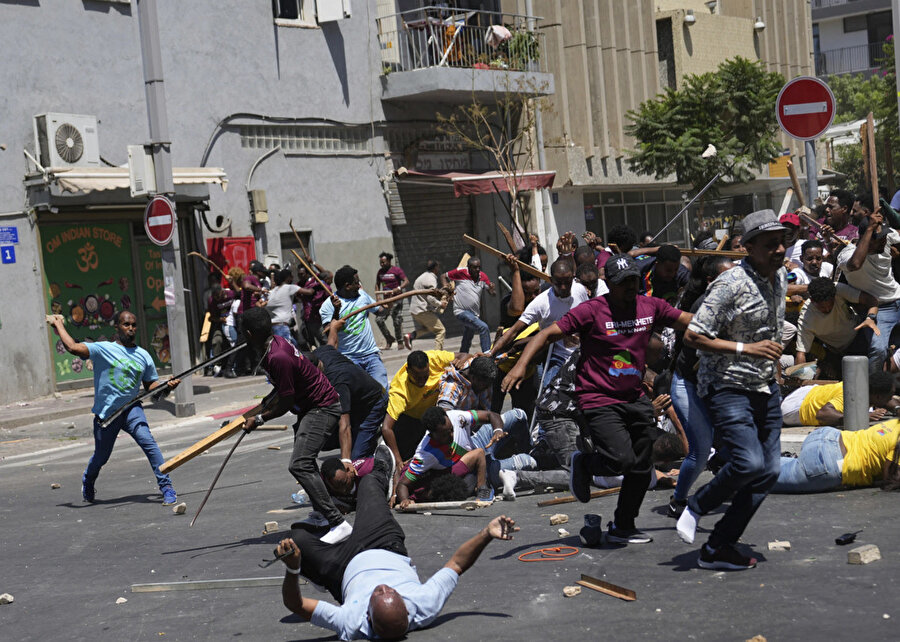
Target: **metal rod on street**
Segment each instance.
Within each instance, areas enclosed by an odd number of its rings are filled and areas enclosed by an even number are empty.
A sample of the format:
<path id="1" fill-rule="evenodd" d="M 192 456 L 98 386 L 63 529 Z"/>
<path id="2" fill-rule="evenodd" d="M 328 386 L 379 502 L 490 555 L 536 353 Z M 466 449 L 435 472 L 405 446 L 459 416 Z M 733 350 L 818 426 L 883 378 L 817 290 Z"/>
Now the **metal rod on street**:
<path id="1" fill-rule="evenodd" d="M 868 428 L 869 424 L 868 410 L 869 406 L 869 369 L 868 358 L 864 356 L 845 356 L 842 360 L 842 372 L 844 404 L 844 430 L 862 430 Z"/>
<path id="2" fill-rule="evenodd" d="M 683 215 L 696 200 L 706 192 L 721 175 L 721 173 L 717 173 L 682 209 L 682 210 L 671 219 L 651 240 L 651 243 L 657 239 L 661 235 L 676 221 Z"/>

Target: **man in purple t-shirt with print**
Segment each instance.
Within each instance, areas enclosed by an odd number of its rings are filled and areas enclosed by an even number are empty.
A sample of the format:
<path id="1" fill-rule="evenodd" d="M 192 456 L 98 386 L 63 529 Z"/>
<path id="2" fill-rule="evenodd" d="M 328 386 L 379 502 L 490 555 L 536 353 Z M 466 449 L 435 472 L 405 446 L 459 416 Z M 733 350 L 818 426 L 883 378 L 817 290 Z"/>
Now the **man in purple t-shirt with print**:
<path id="1" fill-rule="evenodd" d="M 320 475 L 316 459 L 325 444 L 337 429 L 341 413 L 338 395 L 323 373 L 305 357 L 287 340 L 273 335 L 270 315 L 264 308 L 254 308 L 244 313 L 243 328 L 247 341 L 263 355 L 262 365 L 277 393 L 278 402 L 275 406 L 245 420 L 244 429 L 249 432 L 268 421 L 290 411 L 297 415 L 299 421 L 294 425 L 295 439 L 289 470 L 307 493 L 314 509 L 324 517 L 331 528 L 320 540 L 327 543 L 336 543 L 348 538 L 353 529 L 335 506 Z"/>
<path id="2" fill-rule="evenodd" d="M 393 255 L 387 252 L 382 252 L 379 256 L 380 268 L 376 275 L 376 300 L 398 295 L 409 285 L 409 281 L 404 271 L 398 266 L 392 265 Z M 387 342 L 386 349 L 390 348 L 396 340 L 398 349 L 403 348 L 402 316 L 403 302 L 402 300 L 388 306 L 381 306 L 376 313 L 376 323 Z M 396 336 L 392 335 L 387 327 L 386 318 L 391 315 Z"/>
<path id="3" fill-rule="evenodd" d="M 545 344 L 561 339 L 564 335 L 579 334 L 582 351 L 575 380 L 575 391 L 578 408 L 582 415 L 582 435 L 585 446 L 590 446 L 590 452 L 575 452 L 572 457 L 570 484 L 573 495 L 584 504 L 590 500 L 591 475 L 624 475 L 614 519 L 608 524 L 607 541 L 617 543 L 647 543 L 653 539 L 636 528 L 635 521 L 649 484 L 652 461 L 652 446 L 657 433 L 654 411 L 641 386 L 648 343 L 655 326 L 666 326 L 684 331 L 693 315 L 675 309 L 661 299 L 640 295 L 640 267 L 632 257 L 621 254 L 610 257 L 605 266 L 608 293 L 581 303 L 552 325 L 540 332 L 527 346 L 517 363 L 504 380 L 502 386 L 506 392 L 523 381 L 527 365 Z"/>

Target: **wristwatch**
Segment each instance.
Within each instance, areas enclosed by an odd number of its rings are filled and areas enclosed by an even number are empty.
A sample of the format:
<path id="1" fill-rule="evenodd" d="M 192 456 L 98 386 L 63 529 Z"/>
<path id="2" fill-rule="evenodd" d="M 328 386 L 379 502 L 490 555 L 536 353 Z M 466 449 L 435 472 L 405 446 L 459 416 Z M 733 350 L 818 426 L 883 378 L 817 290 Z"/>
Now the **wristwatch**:
<path id="1" fill-rule="evenodd" d="M 258 414 L 255 416 L 256 426 L 260 426 L 264 425 L 265 421 L 262 416 L 262 414 Z"/>

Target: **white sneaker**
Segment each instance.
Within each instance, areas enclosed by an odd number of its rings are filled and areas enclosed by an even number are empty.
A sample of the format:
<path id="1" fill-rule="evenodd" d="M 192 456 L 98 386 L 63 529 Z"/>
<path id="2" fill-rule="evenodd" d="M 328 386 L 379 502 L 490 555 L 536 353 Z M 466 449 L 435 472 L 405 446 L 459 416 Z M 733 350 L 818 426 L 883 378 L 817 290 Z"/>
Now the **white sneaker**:
<path id="1" fill-rule="evenodd" d="M 515 488 L 517 481 L 517 476 L 514 470 L 500 470 L 498 474 L 503 484 L 502 496 L 504 501 L 513 501 L 516 499 Z"/>
<path id="2" fill-rule="evenodd" d="M 676 525 L 676 531 L 682 540 L 689 544 L 694 542 L 697 527 L 699 522 L 700 516 L 690 509 L 690 507 L 686 507 L 679 518 Z"/>
<path id="3" fill-rule="evenodd" d="M 321 541 L 328 544 L 336 544 L 345 540 L 352 534 L 352 526 L 347 521 L 343 521 L 338 525 L 331 528 L 320 540 Z"/>

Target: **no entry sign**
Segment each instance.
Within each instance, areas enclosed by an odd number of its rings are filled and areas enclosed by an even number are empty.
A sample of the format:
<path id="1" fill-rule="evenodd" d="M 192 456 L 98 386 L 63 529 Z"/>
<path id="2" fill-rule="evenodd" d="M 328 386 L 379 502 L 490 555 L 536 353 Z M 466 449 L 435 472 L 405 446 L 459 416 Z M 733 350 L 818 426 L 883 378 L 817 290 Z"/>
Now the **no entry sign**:
<path id="1" fill-rule="evenodd" d="M 152 242 L 159 246 L 164 246 L 169 243 L 174 233 L 176 222 L 175 210 L 171 201 L 164 196 L 156 196 L 147 205 L 144 215 L 144 225 L 146 233 Z"/>
<path id="2" fill-rule="evenodd" d="M 835 115 L 835 101 L 833 93 L 826 83 L 814 77 L 798 77 L 788 82 L 781 90 L 776 101 L 776 117 L 782 129 L 791 137 L 801 140 L 812 140 L 818 138 L 830 127 Z"/>

